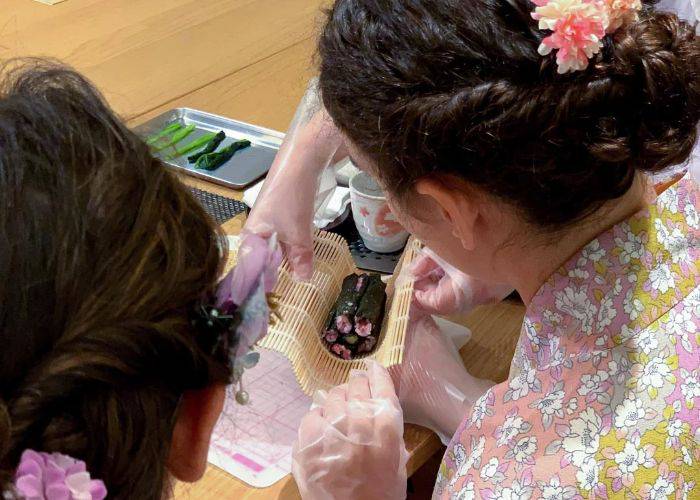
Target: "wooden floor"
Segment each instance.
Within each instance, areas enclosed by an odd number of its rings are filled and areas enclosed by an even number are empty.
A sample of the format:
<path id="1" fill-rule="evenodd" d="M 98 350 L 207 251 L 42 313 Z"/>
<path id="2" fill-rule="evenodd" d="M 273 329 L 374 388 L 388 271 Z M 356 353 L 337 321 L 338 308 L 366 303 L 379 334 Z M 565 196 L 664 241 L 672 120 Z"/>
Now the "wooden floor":
<path id="1" fill-rule="evenodd" d="M 58 58 L 82 72 L 101 89 L 110 103 L 130 124 L 135 125 L 165 110 L 180 106 L 192 107 L 278 130 L 285 130 L 314 68 L 315 37 L 323 21 L 321 9 L 327 2 L 316 0 L 69 0 L 51 7 L 31 0 L 2 0 L 0 11 L 0 59 L 33 56 Z M 522 305 L 507 303 L 477 311 L 463 321 L 473 329 L 474 337 L 461 351 L 466 365 L 474 375 L 500 381 L 506 378 L 523 314 Z M 210 467 L 202 481 L 193 485 L 176 485 L 176 498 L 300 498 L 294 482 L 290 477 L 263 491 L 250 488 L 217 468 Z M 406 443 L 412 454 L 409 470 L 414 472 L 439 449 L 439 442 L 433 434 L 415 426 L 406 426 Z M 227 232 L 236 233 L 243 222 L 238 218 L 225 226 Z M 204 188 L 240 198 L 238 193 L 204 184 Z"/>

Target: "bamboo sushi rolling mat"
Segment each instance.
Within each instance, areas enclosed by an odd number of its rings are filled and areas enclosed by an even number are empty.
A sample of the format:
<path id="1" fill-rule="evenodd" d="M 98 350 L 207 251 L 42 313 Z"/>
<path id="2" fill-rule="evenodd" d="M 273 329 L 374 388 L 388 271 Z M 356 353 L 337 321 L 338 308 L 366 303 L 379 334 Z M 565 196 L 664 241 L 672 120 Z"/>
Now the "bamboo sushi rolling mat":
<path id="1" fill-rule="evenodd" d="M 277 130 L 285 130 L 314 70 L 312 59 L 315 47 L 314 38 L 320 22 L 320 8 L 329 4 L 326 0 L 129 0 L 67 0 L 50 8 L 31 0 L 3 0 L 0 12 L 0 58 L 37 55 L 57 57 L 76 67 L 102 90 L 110 104 L 134 126 L 171 108 L 186 106 L 230 117 Z M 473 338 L 460 352 L 472 375 L 500 381 L 506 378 L 524 310 L 521 304 L 505 303 L 474 311 L 470 316 L 456 320 L 471 327 Z M 209 466 L 203 480 L 191 485 L 177 484 L 174 497 L 185 499 L 233 498 L 248 499 L 298 499 L 299 494 L 291 476 L 266 489 L 255 490 L 215 467 Z M 408 472 L 413 472 L 439 450 L 439 442 L 432 432 L 407 424 L 404 437 L 411 456 Z M 242 193 L 188 178 L 186 184 L 230 198 L 241 199 Z M 245 215 L 238 215 L 221 226 L 227 234 L 239 234 Z"/>

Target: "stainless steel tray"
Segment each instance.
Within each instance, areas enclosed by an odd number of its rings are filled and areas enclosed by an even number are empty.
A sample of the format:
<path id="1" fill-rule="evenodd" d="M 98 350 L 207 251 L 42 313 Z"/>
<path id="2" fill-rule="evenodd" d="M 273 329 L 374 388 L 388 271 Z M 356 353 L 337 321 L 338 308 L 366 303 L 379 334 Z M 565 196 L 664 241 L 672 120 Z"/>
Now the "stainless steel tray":
<path id="1" fill-rule="evenodd" d="M 167 157 L 173 150 L 162 151 L 158 155 L 165 163 L 189 175 L 207 180 L 230 188 L 241 189 L 256 181 L 267 173 L 284 138 L 283 133 L 189 108 L 177 108 L 162 114 L 135 128 L 136 133 L 145 138 L 157 133 L 169 124 L 178 121 L 186 125 L 194 124 L 196 129 L 178 145 L 182 146 L 208 132 L 225 131 L 227 138 L 218 148 L 224 147 L 236 140 L 247 139 L 251 142 L 251 146 L 236 153 L 232 159 L 214 171 L 197 170 L 187 160 L 187 155 L 172 159 Z"/>

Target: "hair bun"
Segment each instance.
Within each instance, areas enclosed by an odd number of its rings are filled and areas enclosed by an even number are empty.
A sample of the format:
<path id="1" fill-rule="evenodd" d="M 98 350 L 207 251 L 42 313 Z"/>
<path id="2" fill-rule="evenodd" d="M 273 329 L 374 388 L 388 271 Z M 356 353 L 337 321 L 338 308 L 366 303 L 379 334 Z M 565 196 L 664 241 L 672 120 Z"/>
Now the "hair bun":
<path id="1" fill-rule="evenodd" d="M 672 165 L 681 163 L 690 155 L 697 136 L 696 129 L 700 114 L 700 43 L 692 26 L 671 13 L 648 11 L 643 13 L 639 21 L 622 28 L 614 37 L 612 49 L 613 53 L 612 63 L 614 75 L 632 79 L 632 85 L 628 91 L 639 94 L 635 101 L 639 104 L 636 130 L 631 130 L 630 144 L 635 145 L 633 161 L 635 168 L 648 171 L 658 171 Z"/>
<path id="2" fill-rule="evenodd" d="M 692 27 L 674 15 L 644 8 L 637 19 L 604 38 L 604 47 L 585 70 L 564 75 L 558 74 L 555 56 L 542 57 L 537 50 L 547 34 L 531 16 L 532 0 L 458 2 L 451 0 L 416 2 L 361 0 L 336 0 L 319 41 L 321 64 L 319 79 L 325 106 L 337 126 L 368 159 L 368 166 L 397 197 L 409 194 L 417 179 L 434 174 L 452 175 L 512 204 L 522 217 L 537 226 L 556 229 L 578 221 L 628 192 L 638 170 L 654 172 L 686 161 L 697 138 L 697 124 L 700 117 L 700 42 Z"/>
<path id="3" fill-rule="evenodd" d="M 11 420 L 8 407 L 2 399 L 0 399 L 0 494 L 4 493 L 7 489 L 7 484 L 12 480 L 12 473 L 7 470 L 6 457 L 11 447 L 11 439 L 12 429 Z"/>
<path id="4" fill-rule="evenodd" d="M 11 420 L 8 407 L 2 399 L 0 399 L 0 462 L 2 462 L 10 441 L 11 435 Z"/>

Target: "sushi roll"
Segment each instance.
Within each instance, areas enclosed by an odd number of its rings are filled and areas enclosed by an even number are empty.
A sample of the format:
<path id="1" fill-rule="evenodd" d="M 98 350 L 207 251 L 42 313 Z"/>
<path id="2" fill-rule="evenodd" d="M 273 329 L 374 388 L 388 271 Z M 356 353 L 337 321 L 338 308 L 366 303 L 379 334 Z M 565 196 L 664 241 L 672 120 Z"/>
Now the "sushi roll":
<path id="1" fill-rule="evenodd" d="M 340 294 L 336 302 L 336 312 L 335 325 L 338 332 L 344 335 L 351 334 L 353 327 L 353 319 L 357 310 L 360 300 L 366 289 L 368 281 L 368 277 L 366 274 L 360 275 L 353 274 L 348 276 L 344 279 Z"/>
<path id="2" fill-rule="evenodd" d="M 357 355 L 370 353 L 376 346 L 382 323 L 386 301 L 385 286 L 379 275 L 351 274 L 344 279 L 339 296 L 330 312 L 320 336 L 330 352 L 339 357 L 346 360 L 352 359 Z"/>
<path id="3" fill-rule="evenodd" d="M 359 337 L 366 338 L 372 336 L 376 339 L 380 331 L 384 313 L 386 298 L 386 286 L 382 281 L 380 275 L 371 275 L 365 292 L 363 295 L 356 311 L 355 320 L 355 332 Z"/>

